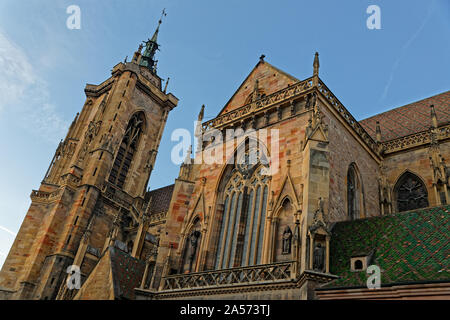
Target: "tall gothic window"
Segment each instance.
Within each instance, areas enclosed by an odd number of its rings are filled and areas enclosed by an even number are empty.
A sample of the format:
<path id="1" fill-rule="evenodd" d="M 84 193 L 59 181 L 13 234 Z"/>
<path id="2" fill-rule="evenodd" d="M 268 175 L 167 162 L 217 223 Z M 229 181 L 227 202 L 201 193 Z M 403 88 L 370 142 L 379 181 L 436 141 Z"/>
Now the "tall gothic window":
<path id="1" fill-rule="evenodd" d="M 140 137 L 142 133 L 145 121 L 145 117 L 143 112 L 140 112 L 133 115 L 129 122 L 123 138 L 118 150 L 109 178 L 109 182 L 110 182 L 121 188 L 123 187 L 127 175 L 134 155 L 137 149 Z"/>
<path id="2" fill-rule="evenodd" d="M 250 176 L 247 172 L 243 174 L 240 170 L 235 170 L 225 187 L 224 196 L 224 210 L 219 223 L 219 231 L 215 264 L 215 269 L 222 269 L 240 266 L 254 265 L 261 264 L 262 259 L 264 232 L 268 192 L 268 177 L 261 174 L 262 167 L 258 167 Z"/>
<path id="3" fill-rule="evenodd" d="M 359 176 L 358 172 L 354 163 L 353 163 L 348 167 L 347 178 L 347 206 L 348 214 L 351 220 L 359 218 L 363 209 L 363 196 L 361 180 Z"/>
<path id="4" fill-rule="evenodd" d="M 409 172 L 405 172 L 399 179 L 397 183 L 394 188 L 395 197 L 397 204 L 397 208 L 398 212 L 412 210 L 427 207 L 429 206 L 428 201 L 428 196 L 426 187 L 420 178 L 413 174 Z"/>

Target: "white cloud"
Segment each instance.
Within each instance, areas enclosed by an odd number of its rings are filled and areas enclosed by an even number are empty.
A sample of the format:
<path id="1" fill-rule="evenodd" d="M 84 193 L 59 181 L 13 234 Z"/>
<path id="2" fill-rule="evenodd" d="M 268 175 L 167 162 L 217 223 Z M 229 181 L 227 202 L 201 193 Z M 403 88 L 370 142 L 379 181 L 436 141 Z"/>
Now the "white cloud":
<path id="1" fill-rule="evenodd" d="M 421 32 L 430 18 L 432 14 L 434 9 L 435 2 L 434 0 L 428 8 L 427 14 L 419 27 L 405 43 L 402 47 L 399 55 L 395 61 L 392 67 L 391 72 L 388 79 L 383 91 L 381 98 L 381 101 L 385 99 L 387 95 L 394 78 L 394 74 L 399 65 L 401 60 L 409 47 L 415 40 Z"/>
<path id="2" fill-rule="evenodd" d="M 18 235 L 17 234 L 10 230 L 2 226 L 0 226 L 0 230 L 2 230 L 14 236 Z"/>
<path id="3" fill-rule="evenodd" d="M 68 126 L 68 122 L 56 113 L 57 109 L 51 102 L 47 83 L 38 75 L 23 49 L 8 38 L 8 36 L 0 29 L 0 71 L 0 112 L 9 117 L 14 114 L 18 114 L 20 117 L 19 125 L 46 140 L 52 142 L 62 137 Z"/>

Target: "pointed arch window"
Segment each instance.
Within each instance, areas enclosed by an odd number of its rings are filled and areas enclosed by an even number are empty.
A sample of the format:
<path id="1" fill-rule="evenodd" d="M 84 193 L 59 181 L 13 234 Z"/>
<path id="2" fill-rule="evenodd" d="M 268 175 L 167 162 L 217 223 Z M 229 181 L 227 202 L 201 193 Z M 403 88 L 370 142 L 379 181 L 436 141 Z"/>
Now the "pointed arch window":
<path id="1" fill-rule="evenodd" d="M 135 153 L 138 147 L 139 141 L 142 134 L 145 121 L 145 117 L 143 112 L 140 112 L 133 115 L 129 122 L 123 138 L 121 143 L 118 149 L 116 157 L 112 168 L 110 174 L 108 181 L 113 184 L 120 188 L 122 188 L 124 184 Z"/>
<path id="2" fill-rule="evenodd" d="M 356 165 L 353 163 L 348 167 L 347 178 L 347 212 L 350 219 L 353 220 L 360 218 L 363 211 L 364 205 L 364 198 L 362 184 Z"/>
<path id="3" fill-rule="evenodd" d="M 268 177 L 261 174 L 262 167 L 260 167 L 249 177 L 236 170 L 227 183 L 224 192 L 224 210 L 219 225 L 219 229 L 215 265 L 215 269 L 222 269 L 250 265 L 261 264 L 262 260 L 268 190 Z"/>
<path id="4" fill-rule="evenodd" d="M 397 204 L 397 208 L 398 212 L 413 210 L 421 208 L 429 207 L 427 188 L 421 179 L 417 176 L 410 172 L 405 172 L 399 179 L 394 188 L 395 197 Z"/>

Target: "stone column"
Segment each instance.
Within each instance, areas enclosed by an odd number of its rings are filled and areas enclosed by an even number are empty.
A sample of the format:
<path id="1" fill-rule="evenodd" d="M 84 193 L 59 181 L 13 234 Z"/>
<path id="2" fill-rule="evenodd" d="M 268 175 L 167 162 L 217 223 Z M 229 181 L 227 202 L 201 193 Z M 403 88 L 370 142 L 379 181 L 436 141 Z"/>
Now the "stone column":
<path id="1" fill-rule="evenodd" d="M 330 236 L 326 236 L 326 255 L 325 268 L 325 272 L 327 273 L 331 272 L 329 271 L 330 259 Z"/>
<path id="2" fill-rule="evenodd" d="M 314 234 L 309 233 L 311 234 L 309 236 L 310 240 L 309 259 L 309 269 L 312 270 L 313 268 L 313 259 L 314 253 L 313 255 L 314 249 Z"/>
<path id="3" fill-rule="evenodd" d="M 436 200 L 436 204 L 439 205 L 443 204 L 441 202 L 441 200 L 438 192 L 436 183 L 433 183 L 433 188 Z"/>
<path id="4" fill-rule="evenodd" d="M 145 284 L 147 280 L 150 263 L 150 260 L 148 260 L 147 259 L 146 264 L 145 270 L 141 281 L 140 289 L 144 289 L 145 288 Z"/>

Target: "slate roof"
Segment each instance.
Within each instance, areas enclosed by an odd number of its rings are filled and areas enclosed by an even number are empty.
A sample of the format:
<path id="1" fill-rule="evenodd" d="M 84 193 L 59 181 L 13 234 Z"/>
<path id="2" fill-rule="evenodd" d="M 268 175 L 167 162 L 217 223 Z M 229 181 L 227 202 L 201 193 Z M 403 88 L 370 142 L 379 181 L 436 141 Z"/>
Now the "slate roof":
<path id="1" fill-rule="evenodd" d="M 376 121 L 380 122 L 382 141 L 387 141 L 423 131 L 428 130 L 431 125 L 430 109 L 430 105 L 434 105 L 439 125 L 450 123 L 450 90 L 425 99 L 397 108 L 376 115 L 360 121 L 359 122 L 371 137 L 374 139 L 376 138 Z"/>
<path id="2" fill-rule="evenodd" d="M 109 247 L 111 260 L 111 269 L 114 288 L 114 294 L 117 299 L 135 299 L 134 289 L 140 286 L 145 269 L 145 263 L 142 261 L 132 257 L 127 253 L 115 247 Z"/>
<path id="3" fill-rule="evenodd" d="M 150 191 L 146 193 L 145 200 L 147 201 L 151 198 L 151 203 L 150 212 L 155 214 L 168 211 L 174 188 L 174 184 Z"/>
<path id="4" fill-rule="evenodd" d="M 335 288 L 366 287 L 367 276 L 366 271 L 351 272 L 350 267 L 350 258 L 357 256 L 363 252 L 368 253 L 373 251 L 372 260 L 368 263 L 378 265 L 381 269 L 381 285 L 401 284 L 423 282 L 450 282 L 450 205 L 445 206 L 423 209 L 396 214 L 336 223 L 332 230 L 332 236 L 330 244 L 330 272 L 341 277 L 323 286 L 321 290 Z"/>

